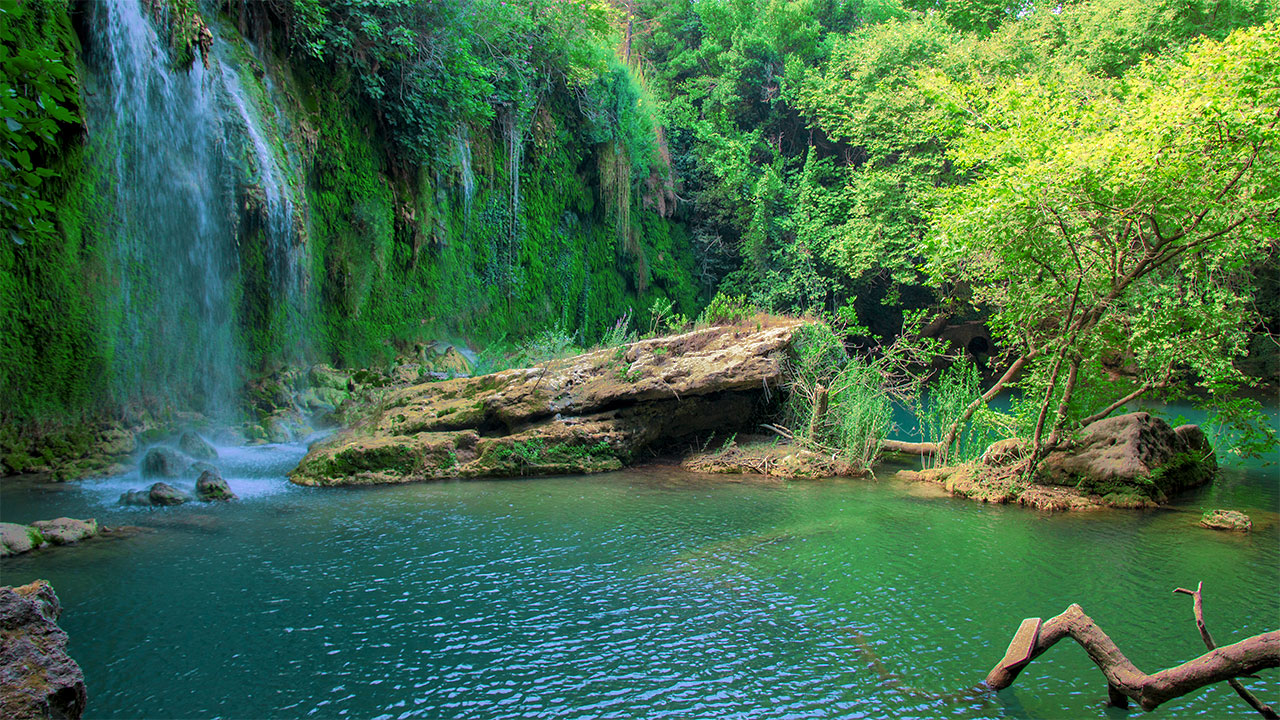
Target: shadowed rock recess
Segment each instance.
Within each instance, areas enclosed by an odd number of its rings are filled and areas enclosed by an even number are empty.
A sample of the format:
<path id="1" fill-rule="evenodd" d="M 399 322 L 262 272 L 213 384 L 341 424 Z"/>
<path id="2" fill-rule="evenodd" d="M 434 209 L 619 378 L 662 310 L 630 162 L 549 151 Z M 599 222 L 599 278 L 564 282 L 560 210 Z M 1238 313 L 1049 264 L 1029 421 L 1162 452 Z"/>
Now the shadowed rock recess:
<path id="1" fill-rule="evenodd" d="M 802 321 L 765 317 L 734 326 L 715 327 L 608 348 L 531 368 L 515 369 L 484 376 L 415 385 L 390 394 L 366 420 L 312 447 L 290 478 L 302 486 L 393 483 L 452 478 L 598 472 L 618 469 L 644 452 L 706 431 L 729 432 L 749 426 L 761 404 L 777 398 L 784 361 L 793 333 Z"/>

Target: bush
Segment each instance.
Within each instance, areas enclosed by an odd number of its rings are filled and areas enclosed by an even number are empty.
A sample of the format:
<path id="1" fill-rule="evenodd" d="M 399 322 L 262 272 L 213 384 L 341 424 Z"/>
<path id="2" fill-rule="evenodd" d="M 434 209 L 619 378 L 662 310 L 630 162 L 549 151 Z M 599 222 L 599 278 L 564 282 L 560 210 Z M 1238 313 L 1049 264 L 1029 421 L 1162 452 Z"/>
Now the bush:
<path id="1" fill-rule="evenodd" d="M 759 309 L 749 303 L 743 295 L 727 295 L 723 293 L 718 293 L 699 316 L 695 324 L 700 327 L 734 323 L 758 313 Z"/>

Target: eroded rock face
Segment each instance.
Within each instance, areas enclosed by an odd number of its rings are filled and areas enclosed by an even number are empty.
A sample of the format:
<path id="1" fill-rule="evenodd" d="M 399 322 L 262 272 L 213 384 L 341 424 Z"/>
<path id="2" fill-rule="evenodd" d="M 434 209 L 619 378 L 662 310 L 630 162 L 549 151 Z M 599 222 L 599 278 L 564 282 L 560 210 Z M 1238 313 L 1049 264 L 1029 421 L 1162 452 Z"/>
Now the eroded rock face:
<path id="1" fill-rule="evenodd" d="M 21 587 L 0 587 L 0 713 L 0 717 L 18 720 L 33 718 L 80 718 L 88 701 L 82 670 L 66 653 L 67 635 L 56 623 L 62 608 L 51 586 L 45 581 L 39 580 Z"/>
<path id="2" fill-rule="evenodd" d="M 1129 494 L 1165 503 L 1171 493 L 1205 484 L 1211 480 L 1217 469 L 1216 457 L 1202 431 L 1195 425 L 1180 426 L 1176 431 L 1161 419 L 1143 411 L 1100 420 L 1085 427 L 1067 448 L 1050 453 L 1041 464 L 1036 475 L 1037 482 L 1048 485 L 1071 485 L 1087 492 L 1104 496 Z"/>
<path id="3" fill-rule="evenodd" d="M 643 450 L 683 436 L 714 429 L 731 430 L 748 424 L 762 394 L 778 392 L 783 361 L 798 320 L 770 319 L 762 324 L 719 327 L 637 342 L 620 348 L 601 350 L 534 368 L 510 370 L 490 375 L 415 385 L 392 393 L 375 416 L 312 447 L 290 479 L 304 486 L 407 482 L 442 478 L 595 472 L 619 469 Z"/>

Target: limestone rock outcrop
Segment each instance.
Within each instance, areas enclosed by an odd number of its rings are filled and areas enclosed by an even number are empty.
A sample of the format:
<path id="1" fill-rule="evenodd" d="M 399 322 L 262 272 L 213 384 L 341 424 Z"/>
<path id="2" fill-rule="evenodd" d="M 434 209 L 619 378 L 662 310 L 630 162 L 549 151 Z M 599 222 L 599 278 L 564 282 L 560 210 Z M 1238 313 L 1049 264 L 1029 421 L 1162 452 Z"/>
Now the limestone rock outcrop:
<path id="1" fill-rule="evenodd" d="M 46 581 L 38 580 L 30 584 L 18 587 L 0 587 L 0 717 L 16 720 L 39 718 L 65 718 L 76 720 L 82 716 L 87 703 L 87 693 L 82 670 L 66 652 L 67 634 L 56 624 L 61 612 L 61 605 L 51 586 Z"/>
<path id="2" fill-rule="evenodd" d="M 618 469 L 644 451 L 699 432 L 747 427 L 762 399 L 778 396 L 783 363 L 793 333 L 802 321 L 770 318 L 635 342 L 621 347 L 604 349 L 531 368 L 515 369 L 483 376 L 423 383 L 390 392 L 367 419 L 315 445 L 289 477 L 302 485 L 333 485 L 404 482 L 446 478 L 595 472 Z"/>

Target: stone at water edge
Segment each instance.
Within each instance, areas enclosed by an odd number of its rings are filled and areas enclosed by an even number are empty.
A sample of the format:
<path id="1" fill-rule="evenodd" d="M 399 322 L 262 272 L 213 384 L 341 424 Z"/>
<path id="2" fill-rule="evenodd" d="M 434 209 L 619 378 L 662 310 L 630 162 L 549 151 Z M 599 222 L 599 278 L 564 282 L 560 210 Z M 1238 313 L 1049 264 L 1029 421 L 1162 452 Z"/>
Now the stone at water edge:
<path id="1" fill-rule="evenodd" d="M 183 433 L 179 441 L 179 446 L 182 451 L 193 458 L 200 460 L 209 460 L 217 458 L 218 454 L 216 450 L 211 444 L 195 433 L 189 431 Z"/>
<path id="2" fill-rule="evenodd" d="M 1085 427 L 1065 448 L 1048 453 L 1037 470 L 1035 481 L 1042 484 L 1074 486 L 1085 492 L 1106 496 L 1129 496 L 1147 498 L 1158 503 L 1165 502 L 1171 493 L 1205 484 L 1212 480 L 1217 468 L 1216 459 L 1202 432 L 1194 426 L 1182 426 L 1176 431 L 1161 419 L 1143 411 L 1099 420 Z"/>
<path id="3" fill-rule="evenodd" d="M 0 717 L 18 720 L 33 718 L 65 718 L 79 720 L 88 702 L 83 673 L 74 660 L 66 653 L 67 635 L 56 623 L 61 613 L 60 603 L 52 588 L 46 581 L 38 580 L 22 587 L 0 587 L 0 631 L 5 639 L 0 645 Z"/>
<path id="4" fill-rule="evenodd" d="M 38 530 L 32 527 L 13 523 L 0 523 L 0 557 L 6 557 L 31 551 L 45 542 L 43 537 Z"/>
<path id="5" fill-rule="evenodd" d="M 1199 522 L 1200 526 L 1210 529 L 1233 532 L 1251 532 L 1251 520 L 1247 514 L 1236 511 L 1217 509 L 1204 515 Z"/>
<path id="6" fill-rule="evenodd" d="M 161 506 L 171 506 L 185 503 L 189 498 L 187 494 L 163 482 L 157 482 L 150 487 L 148 491 L 148 497 L 152 505 Z"/>
<path id="7" fill-rule="evenodd" d="M 78 542 L 83 539 L 96 536 L 99 532 L 99 526 L 95 519 L 84 520 L 63 517 L 52 520 L 32 522 L 32 526 L 37 529 L 46 540 L 54 545 L 64 545 Z"/>
<path id="8" fill-rule="evenodd" d="M 196 497 L 202 501 L 222 501 L 239 499 L 231 490 L 225 480 L 215 471 L 205 471 L 198 479 L 196 485 Z"/>
<path id="9" fill-rule="evenodd" d="M 140 467 L 141 474 L 145 477 L 153 476 L 170 477 L 179 477 L 187 464 L 179 452 L 171 448 L 165 447 L 154 447 L 147 452 L 142 461 Z"/>
<path id="10" fill-rule="evenodd" d="M 118 504 L 132 506 L 152 506 L 148 490 L 131 490 L 122 493 L 118 501 Z"/>

